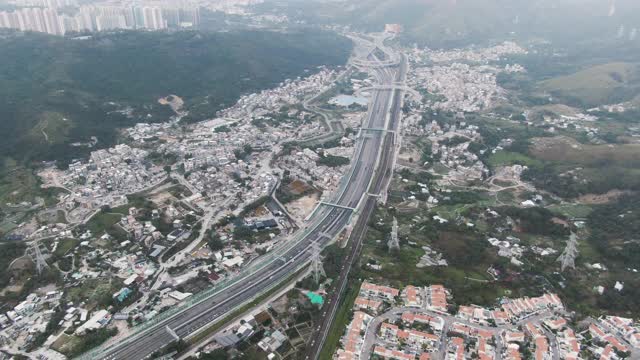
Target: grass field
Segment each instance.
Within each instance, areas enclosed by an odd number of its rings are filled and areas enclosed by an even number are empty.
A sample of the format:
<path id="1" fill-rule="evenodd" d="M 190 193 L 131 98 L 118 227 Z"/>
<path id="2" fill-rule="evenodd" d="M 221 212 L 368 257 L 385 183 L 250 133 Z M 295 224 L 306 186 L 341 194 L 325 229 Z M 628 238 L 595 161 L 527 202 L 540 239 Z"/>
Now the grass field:
<path id="1" fill-rule="evenodd" d="M 73 287 L 68 290 L 68 296 L 69 300 L 78 303 L 83 301 L 87 303 L 87 308 L 100 307 L 105 307 L 111 304 L 112 295 L 122 287 L 122 282 L 119 280 L 106 281 L 103 279 L 87 279 L 78 287 Z"/>
<path id="2" fill-rule="evenodd" d="M 488 160 L 489 165 L 493 168 L 501 166 L 514 165 L 516 164 L 528 166 L 540 166 L 542 163 L 538 160 L 519 153 L 512 152 L 506 151 L 499 151 L 490 156 Z"/>
<path id="3" fill-rule="evenodd" d="M 6 202 L 19 203 L 24 201 L 33 202 L 38 194 L 39 189 L 39 185 L 37 177 L 31 170 L 26 168 L 13 160 L 6 157 L 0 167 L 0 206 L 4 206 Z"/>
<path id="4" fill-rule="evenodd" d="M 60 144 L 68 140 L 68 135 L 73 125 L 71 121 L 58 112 L 45 112 L 40 115 L 40 119 L 36 125 L 31 129 L 27 135 L 32 143 L 53 144 Z"/>
<path id="5" fill-rule="evenodd" d="M 80 241 L 76 239 L 63 239 L 59 241 L 59 242 L 54 253 L 54 255 L 58 256 L 58 257 L 66 255 L 67 253 L 78 245 Z"/>
<path id="6" fill-rule="evenodd" d="M 592 166 L 613 165 L 618 164 L 627 168 L 636 167 L 640 167 L 640 144 L 593 145 L 580 144 L 571 139 L 564 137 L 557 137 L 538 140 L 531 150 L 532 155 L 541 160 L 558 162 L 588 166 Z"/>
<path id="7" fill-rule="evenodd" d="M 570 218 L 584 218 L 588 216 L 593 210 L 592 206 L 577 204 L 567 204 L 563 205 L 556 205 L 549 207 L 549 210 L 562 215 L 566 216 Z"/>
<path id="8" fill-rule="evenodd" d="M 584 145 L 566 137 L 553 137 L 555 138 L 534 139 L 534 145 L 530 149 L 531 156 L 545 163 L 545 169 L 538 174 L 539 169 L 534 170 L 534 183 L 538 186 L 564 197 L 575 197 L 587 194 L 604 194 L 612 190 L 636 190 L 640 188 L 640 144 Z"/>
<path id="9" fill-rule="evenodd" d="M 81 340 L 79 338 L 65 334 L 62 334 L 51 346 L 51 348 L 59 352 L 64 352 L 75 347 L 79 344 Z"/>
<path id="10" fill-rule="evenodd" d="M 115 232 L 117 235 L 121 235 L 119 229 L 114 229 L 114 225 L 118 223 L 121 219 L 122 215 L 118 213 L 108 213 L 100 212 L 95 215 L 88 221 L 86 225 L 88 230 L 89 230 L 96 236 L 102 236 L 105 232 L 111 234 Z"/>
<path id="11" fill-rule="evenodd" d="M 104 328 L 104 327 L 97 330 L 89 332 L 81 336 L 77 335 L 71 335 L 63 334 L 50 346 L 55 350 L 64 354 L 70 358 L 74 358 L 86 351 L 98 346 L 106 341 L 111 337 L 116 335 L 118 331 L 116 328 Z"/>
<path id="12" fill-rule="evenodd" d="M 541 89 L 564 96 L 580 99 L 585 102 L 591 104 L 598 104 L 607 103 L 616 90 L 623 88 L 638 78 L 640 72 L 637 64 L 621 62 L 612 62 L 587 68 L 569 75 L 554 78 L 544 81 L 539 84 Z"/>

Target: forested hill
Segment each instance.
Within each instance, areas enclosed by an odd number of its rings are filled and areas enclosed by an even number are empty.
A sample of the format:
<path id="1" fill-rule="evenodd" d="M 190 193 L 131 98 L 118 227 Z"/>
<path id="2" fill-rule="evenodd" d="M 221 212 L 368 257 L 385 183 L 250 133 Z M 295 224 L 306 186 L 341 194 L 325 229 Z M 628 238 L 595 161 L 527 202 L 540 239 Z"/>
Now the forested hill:
<path id="1" fill-rule="evenodd" d="M 193 115 L 192 122 L 214 115 L 217 110 L 232 104 L 243 94 L 275 86 L 283 80 L 303 75 L 321 65 L 341 65 L 346 63 L 352 45 L 350 41 L 331 33 L 305 31 L 292 33 L 241 31 L 224 33 L 172 32 L 124 32 L 109 34 L 96 34 L 89 38 L 64 38 L 32 33 L 0 33 L 0 135 L 0 158 L 7 156 L 25 160 L 68 160 L 88 148 L 68 146 L 73 141 L 86 141 L 93 135 L 98 137 L 101 145 L 106 146 L 115 140 L 115 128 L 131 125 L 137 121 L 165 121 L 171 112 L 168 108 L 157 103 L 157 98 L 173 94 L 182 97 Z M 133 116 L 128 117 L 117 111 L 130 106 Z"/>
<path id="2" fill-rule="evenodd" d="M 348 1 L 302 0 L 268 0 L 255 6 L 255 11 L 286 15 L 293 19 L 303 20 L 311 24 L 317 23 L 321 24 L 340 23 L 360 30 L 380 31 L 386 23 L 399 23 L 405 27 L 400 37 L 402 42 L 433 48 L 463 47 L 474 44 L 488 44 L 506 39 L 545 39 L 555 43 L 570 44 L 577 42 L 590 42 L 596 39 L 615 39 L 621 26 L 626 30 L 625 36 L 637 25 L 637 20 L 640 15 L 640 2 L 636 0 L 518 0 L 370 0 Z"/>

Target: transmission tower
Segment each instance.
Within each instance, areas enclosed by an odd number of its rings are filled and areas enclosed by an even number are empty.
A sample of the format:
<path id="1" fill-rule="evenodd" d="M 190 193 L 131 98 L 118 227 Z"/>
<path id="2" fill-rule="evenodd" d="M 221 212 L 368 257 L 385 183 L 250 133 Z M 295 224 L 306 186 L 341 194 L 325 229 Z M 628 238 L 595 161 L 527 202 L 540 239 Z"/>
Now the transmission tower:
<path id="1" fill-rule="evenodd" d="M 312 254 L 311 261 L 313 274 L 316 284 L 319 284 L 321 276 L 326 276 L 322 263 L 321 248 L 317 243 L 314 243 L 311 248 Z"/>
<path id="2" fill-rule="evenodd" d="M 398 223 L 396 217 L 393 217 L 392 229 L 388 243 L 389 252 L 390 251 L 399 250 L 400 246 L 399 244 L 398 233 Z"/>
<path id="3" fill-rule="evenodd" d="M 32 242 L 30 255 L 32 259 L 35 263 L 37 272 L 38 272 L 39 276 L 45 268 L 49 266 L 48 265 L 41 251 L 40 245 L 41 247 L 41 245 L 38 240 L 36 240 Z"/>
<path id="4" fill-rule="evenodd" d="M 569 239 L 563 252 L 559 257 L 557 261 L 561 263 L 561 271 L 563 271 L 567 268 L 575 269 L 575 260 L 579 252 L 577 246 L 577 236 L 573 233 L 571 233 L 570 239 Z"/>

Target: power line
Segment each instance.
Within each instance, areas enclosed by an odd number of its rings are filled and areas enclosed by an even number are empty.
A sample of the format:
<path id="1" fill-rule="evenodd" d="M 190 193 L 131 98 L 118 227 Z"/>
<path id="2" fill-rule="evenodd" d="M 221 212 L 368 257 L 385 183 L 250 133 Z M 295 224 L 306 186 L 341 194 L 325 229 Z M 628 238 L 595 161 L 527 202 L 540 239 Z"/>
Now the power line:
<path id="1" fill-rule="evenodd" d="M 393 217 L 392 229 L 388 243 L 389 252 L 390 251 L 399 250 L 400 246 L 399 244 L 398 231 L 398 223 L 396 217 Z"/>
<path id="2" fill-rule="evenodd" d="M 32 259 L 35 263 L 38 274 L 41 275 L 43 270 L 47 267 L 48 267 L 48 265 L 42 253 L 41 248 L 40 249 L 41 245 L 39 241 L 37 240 L 36 240 L 31 243 L 31 250 L 30 255 Z"/>
<path id="3" fill-rule="evenodd" d="M 321 248 L 317 243 L 314 243 L 311 248 L 312 254 L 311 261 L 313 274 L 316 284 L 320 284 L 320 279 L 322 276 L 326 276 L 322 263 Z"/>

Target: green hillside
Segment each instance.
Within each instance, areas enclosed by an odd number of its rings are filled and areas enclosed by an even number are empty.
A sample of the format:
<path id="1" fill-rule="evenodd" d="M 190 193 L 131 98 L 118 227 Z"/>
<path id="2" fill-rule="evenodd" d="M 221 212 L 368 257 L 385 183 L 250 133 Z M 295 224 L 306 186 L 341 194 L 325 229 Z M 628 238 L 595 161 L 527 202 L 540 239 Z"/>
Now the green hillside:
<path id="1" fill-rule="evenodd" d="M 614 62 L 590 67 L 569 75 L 557 77 L 544 81 L 540 83 L 541 88 L 557 96 L 573 100 L 573 102 L 596 106 L 605 103 L 613 103 L 630 100 L 640 91 L 640 65 L 622 62 Z"/>
<path id="2" fill-rule="evenodd" d="M 106 146 L 116 141 L 116 128 L 140 122 L 166 121 L 172 113 L 170 109 L 157 103 L 159 97 L 175 94 L 183 98 L 191 116 L 187 121 L 198 121 L 214 115 L 216 111 L 232 104 L 243 94 L 275 86 L 283 80 L 303 75 L 321 65 L 342 65 L 346 62 L 352 46 L 349 40 L 330 33 L 305 31 L 287 33 L 239 31 L 224 33 L 179 32 L 175 33 L 147 32 L 126 32 L 94 35 L 86 40 L 49 36 L 41 34 L 0 33 L 0 133 L 4 135 L 0 147 L 0 158 L 7 156 L 22 160 L 69 160 L 87 153 L 90 149 L 86 147 L 70 147 L 71 142 L 89 140 L 90 136 L 98 136 L 99 146 Z M 126 108 L 130 115 L 122 114 Z"/>
<path id="3" fill-rule="evenodd" d="M 568 44 L 578 41 L 589 41 L 595 38 L 615 38 L 619 26 L 624 24 L 629 28 L 636 26 L 640 11 L 640 2 L 633 0 L 617 0 L 616 11 L 610 16 L 609 2 L 601 0 L 368 0 L 348 1 L 304 0 L 268 0 L 263 4 L 256 6 L 256 10 L 284 13 L 293 18 L 304 20 L 310 23 L 340 23 L 363 30 L 380 30 L 385 23 L 400 23 L 406 28 L 401 38 L 408 43 L 416 43 L 434 48 L 441 47 L 449 48 L 490 42 L 495 39 L 543 37 L 553 41 Z"/>

